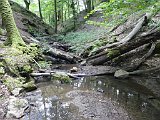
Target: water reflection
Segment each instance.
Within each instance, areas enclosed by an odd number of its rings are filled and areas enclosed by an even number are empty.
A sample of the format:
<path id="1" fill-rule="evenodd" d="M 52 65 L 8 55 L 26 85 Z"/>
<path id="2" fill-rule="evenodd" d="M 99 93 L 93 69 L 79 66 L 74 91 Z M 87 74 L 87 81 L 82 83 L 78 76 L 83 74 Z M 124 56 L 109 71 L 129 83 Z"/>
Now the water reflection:
<path id="1" fill-rule="evenodd" d="M 28 92 L 26 97 L 32 103 L 31 112 L 22 119 L 31 120 L 44 120 L 42 119 L 51 120 L 89 120 L 87 119 L 93 120 L 91 119 L 102 120 L 95 117 L 87 118 L 80 114 L 79 109 L 78 107 L 72 104 L 71 99 L 71 98 L 66 97 L 66 93 L 75 90 L 90 91 L 94 91 L 99 94 L 103 96 L 104 100 L 110 100 L 115 107 L 116 105 L 116 108 L 123 108 L 127 113 L 128 117 L 126 117 L 126 120 L 158 120 L 160 117 L 159 112 L 160 114 L 160 110 L 159 107 L 160 103 L 159 100 L 155 99 L 149 99 L 147 98 L 155 95 L 151 92 L 151 91 L 144 87 L 135 83 L 132 81 L 119 81 L 112 78 L 100 77 L 89 77 L 85 78 L 82 78 L 78 80 L 74 80 L 71 84 L 68 84 L 56 85 L 51 82 L 41 83 L 39 83 L 39 90 L 34 92 L 29 93 Z M 123 120 L 123 119 L 119 117 L 119 120 Z M 91 106 L 93 107 L 93 103 Z"/>

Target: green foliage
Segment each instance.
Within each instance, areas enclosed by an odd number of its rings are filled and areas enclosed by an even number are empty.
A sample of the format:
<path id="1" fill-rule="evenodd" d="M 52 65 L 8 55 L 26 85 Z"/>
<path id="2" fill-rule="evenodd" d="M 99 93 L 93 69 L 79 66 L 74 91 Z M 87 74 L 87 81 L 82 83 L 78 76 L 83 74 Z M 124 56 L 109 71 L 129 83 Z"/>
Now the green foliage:
<path id="1" fill-rule="evenodd" d="M 101 38 L 106 34 L 106 30 L 91 30 L 93 31 L 89 31 L 85 32 L 87 31 L 71 32 L 67 34 L 68 35 L 62 37 L 61 35 L 61 39 L 63 39 L 63 41 L 68 43 L 72 46 L 71 49 L 76 52 L 79 53 L 83 50 L 86 49 L 87 45 L 91 44 L 91 42 L 95 44 L 95 48 L 97 46 L 101 46 L 105 42 L 107 41 L 103 40 L 97 41 Z"/>
<path id="2" fill-rule="evenodd" d="M 104 21 L 102 22 L 88 21 L 88 24 L 100 25 L 101 26 L 112 27 L 122 23 L 127 20 L 129 16 L 134 14 L 134 15 L 142 13 L 140 14 L 142 14 L 146 12 L 150 12 L 157 13 L 160 9 L 160 2 L 157 0 L 125 0 L 110 0 L 110 2 L 104 2 L 102 3 L 98 6 L 90 13 L 86 16 L 86 18 L 90 16 L 90 14 L 92 14 L 97 11 L 101 11 L 103 14 Z"/>
<path id="3" fill-rule="evenodd" d="M 50 68 L 51 64 L 51 63 L 44 61 L 38 61 L 39 66 L 41 69 L 45 69 Z"/>

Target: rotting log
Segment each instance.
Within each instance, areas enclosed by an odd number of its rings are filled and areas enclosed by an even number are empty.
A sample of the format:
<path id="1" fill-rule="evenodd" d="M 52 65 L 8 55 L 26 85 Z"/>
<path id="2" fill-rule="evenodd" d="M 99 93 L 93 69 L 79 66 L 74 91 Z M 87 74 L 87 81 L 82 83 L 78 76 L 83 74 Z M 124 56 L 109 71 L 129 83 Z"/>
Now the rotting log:
<path id="1" fill-rule="evenodd" d="M 78 71 L 74 73 L 70 73 L 65 71 L 63 72 L 61 72 L 56 69 L 51 71 L 43 70 L 39 71 L 39 73 L 33 73 L 29 74 L 33 77 L 44 76 L 50 76 L 60 72 L 61 73 L 63 73 L 67 75 L 72 78 L 76 78 L 80 77 L 91 76 L 108 75 L 113 75 L 118 69 L 119 71 L 119 68 L 110 66 L 79 66 Z"/>
<path id="2" fill-rule="evenodd" d="M 126 78 L 130 76 L 131 75 L 138 75 L 145 74 L 151 72 L 152 72 L 152 73 L 157 71 L 160 70 L 160 66 L 158 66 L 156 67 L 144 70 L 138 70 L 130 72 L 128 72 L 124 70 L 117 70 L 114 75 L 116 78 Z"/>
<path id="3" fill-rule="evenodd" d="M 131 59 L 131 61 L 127 61 L 130 63 L 128 67 L 128 64 L 125 69 L 126 70 L 131 71 L 135 70 L 144 62 L 145 62 L 146 59 L 151 56 L 153 52 L 155 49 L 156 45 L 158 42 L 154 43 L 153 42 L 151 46 L 150 49 L 149 48 L 150 44 L 148 43 L 149 44 L 145 44 L 135 49 L 128 52 L 117 57 L 112 60 L 111 60 L 113 65 L 115 66 L 119 64 L 120 65 L 122 61 L 126 61 L 127 58 Z M 140 55 L 139 59 L 138 56 L 136 59 L 132 57 L 137 54 Z M 146 54 L 147 49 L 148 51 Z M 142 57 L 141 57 L 142 55 L 144 56 Z M 142 54 L 144 53 L 144 55 Z"/>
<path id="4" fill-rule="evenodd" d="M 50 48 L 52 47 L 47 46 L 49 49 L 45 52 L 47 55 L 47 52 L 49 56 L 50 55 L 56 58 L 59 58 L 67 61 L 71 63 L 77 63 L 79 59 L 80 60 L 81 60 L 80 57 L 74 55 L 69 53 L 55 48 Z"/>
<path id="5" fill-rule="evenodd" d="M 70 63 L 76 63 L 82 60 L 81 59 L 81 58 L 77 56 L 61 50 L 56 48 L 53 48 L 47 44 L 43 43 L 42 43 L 39 41 L 31 37 L 27 37 L 23 36 L 23 39 L 28 43 L 35 43 L 39 45 L 44 48 L 45 48 L 44 53 L 45 55 L 49 55 L 49 56 L 62 59 Z"/>
<path id="6" fill-rule="evenodd" d="M 121 44 L 124 44 L 132 39 L 139 31 L 142 27 L 142 26 L 146 24 L 150 18 L 152 14 L 150 13 L 146 13 L 146 15 L 145 15 L 141 18 L 138 20 L 138 22 L 130 33 L 125 37 L 121 40 L 121 41 L 110 44 L 108 44 L 105 46 L 100 47 L 97 51 L 94 52 L 97 53 L 97 54 L 101 52 L 107 48 L 111 48 L 117 46 Z"/>
<path id="7" fill-rule="evenodd" d="M 140 59 L 136 61 L 136 63 L 132 69 L 132 70 L 136 70 L 143 62 L 145 62 L 146 59 L 151 56 L 154 50 L 155 50 L 156 44 L 153 42 L 149 51 Z"/>
<path id="8" fill-rule="evenodd" d="M 86 62 L 93 65 L 101 65 L 108 61 L 117 57 L 123 54 L 132 50 L 136 49 L 136 48 L 148 43 L 152 42 L 152 41 L 154 42 L 160 39 L 160 31 L 159 29 L 155 29 L 155 30 L 151 32 L 144 35 L 141 35 L 135 38 L 133 38 L 135 39 L 126 43 L 110 49 L 106 49 L 106 50 L 100 53 L 90 57 L 86 59 Z"/>

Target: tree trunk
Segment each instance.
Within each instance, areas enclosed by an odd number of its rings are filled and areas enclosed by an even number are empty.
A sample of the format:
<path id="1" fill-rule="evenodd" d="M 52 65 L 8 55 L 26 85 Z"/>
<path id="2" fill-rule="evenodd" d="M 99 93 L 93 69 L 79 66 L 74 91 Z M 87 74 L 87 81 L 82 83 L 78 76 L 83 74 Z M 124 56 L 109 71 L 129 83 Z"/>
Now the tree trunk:
<path id="1" fill-rule="evenodd" d="M 40 18 L 43 19 L 41 8 L 41 2 L 42 1 L 38 0 L 39 10 Z"/>
<path id="2" fill-rule="evenodd" d="M 75 4 L 73 0 L 72 1 L 72 2 L 71 6 L 73 14 L 73 18 L 74 30 L 76 29 L 76 13 Z"/>
<path id="3" fill-rule="evenodd" d="M 87 8 L 87 12 L 90 12 L 92 9 L 92 5 L 91 7 L 92 3 L 91 5 L 91 0 L 86 0 Z"/>
<path id="4" fill-rule="evenodd" d="M 13 47 L 17 47 L 17 45 L 25 45 L 24 41 L 23 41 L 17 28 L 14 20 L 10 4 L 9 4 L 8 0 L 0 0 L 0 11 L 2 18 L 3 21 L 5 25 L 7 33 L 8 38 L 5 42 L 6 45 L 12 45 Z"/>
<path id="5" fill-rule="evenodd" d="M 54 7 L 55 15 L 54 13 L 55 17 L 54 15 L 55 19 L 55 33 L 57 33 L 57 2 L 58 1 L 54 0 Z"/>

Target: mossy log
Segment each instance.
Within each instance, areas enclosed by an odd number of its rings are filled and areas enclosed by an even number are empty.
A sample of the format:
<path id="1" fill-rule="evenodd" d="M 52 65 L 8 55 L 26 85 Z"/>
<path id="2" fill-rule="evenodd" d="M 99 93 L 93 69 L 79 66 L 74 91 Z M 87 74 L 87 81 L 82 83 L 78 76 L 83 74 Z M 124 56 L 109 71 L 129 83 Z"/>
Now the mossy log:
<path id="1" fill-rule="evenodd" d="M 108 48 L 111 48 L 119 45 L 124 44 L 132 39 L 139 31 L 143 26 L 144 25 L 147 23 L 150 18 L 152 14 L 150 13 L 146 13 L 143 17 L 139 19 L 137 23 L 131 32 L 125 37 L 120 41 L 110 44 L 108 44 L 105 46 L 100 47 L 97 51 L 94 52 L 97 53 L 97 54 Z"/>
<path id="2" fill-rule="evenodd" d="M 155 30 L 151 32 L 144 35 L 144 34 L 139 36 L 135 38 L 131 41 L 126 43 L 110 49 L 106 49 L 106 50 L 100 53 L 90 57 L 86 60 L 87 62 L 88 63 L 94 65 L 101 65 L 108 61 L 128 52 L 132 50 L 136 49 L 136 48 L 148 43 L 156 41 L 160 39 L 160 31 L 159 29 L 155 29 Z"/>
<path id="3" fill-rule="evenodd" d="M 66 61 L 70 63 L 76 63 L 82 60 L 81 59 L 81 58 L 77 56 L 72 54 L 56 48 L 53 48 L 49 45 L 45 43 L 43 43 L 31 37 L 27 37 L 29 38 L 23 36 L 24 41 L 26 41 L 28 43 L 32 43 L 32 42 L 37 44 L 41 46 L 44 50 L 44 54 L 48 56 L 54 57 L 55 58 L 59 58 Z"/>
<path id="4" fill-rule="evenodd" d="M 139 66 L 144 62 L 145 62 L 146 59 L 151 56 L 155 49 L 156 45 L 158 42 L 156 43 L 152 43 L 151 46 L 148 42 L 148 44 L 145 44 L 135 49 L 128 52 L 117 57 L 112 60 L 112 64 L 115 66 L 116 65 L 124 66 L 122 65 L 120 65 L 124 62 L 128 60 L 128 62 L 127 64 L 126 62 L 127 66 L 123 68 L 126 70 L 131 71 L 138 69 Z M 135 56 L 136 55 L 138 56 Z"/>

